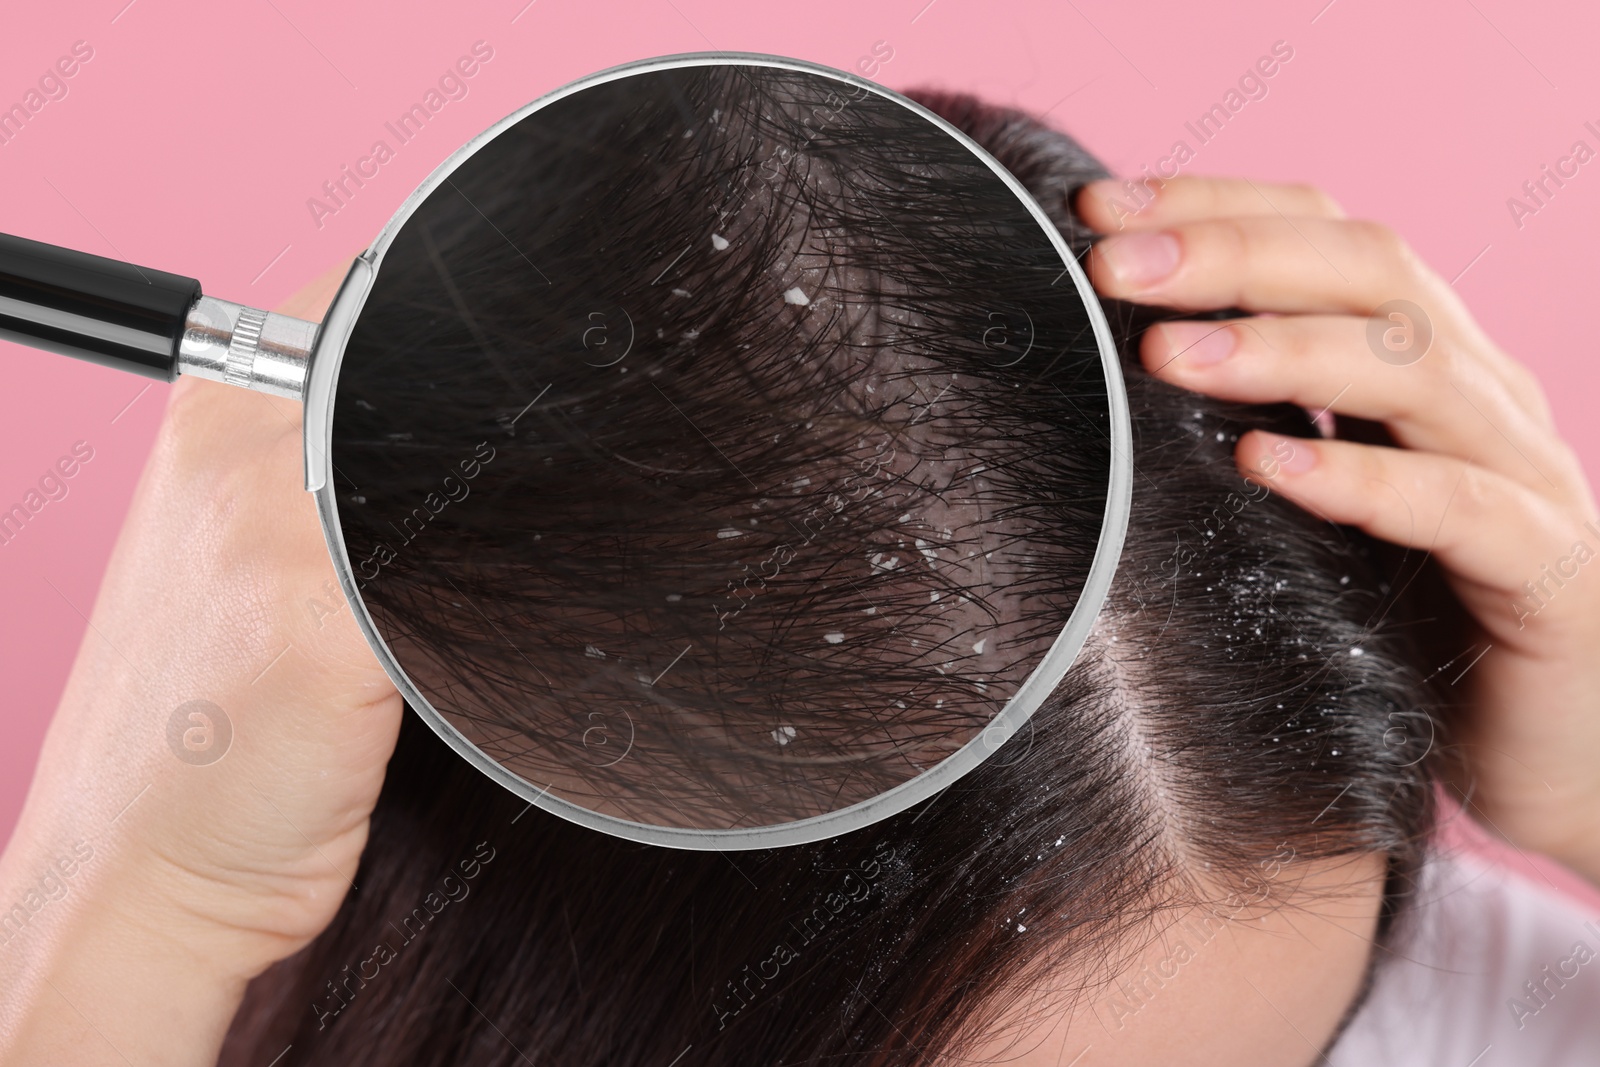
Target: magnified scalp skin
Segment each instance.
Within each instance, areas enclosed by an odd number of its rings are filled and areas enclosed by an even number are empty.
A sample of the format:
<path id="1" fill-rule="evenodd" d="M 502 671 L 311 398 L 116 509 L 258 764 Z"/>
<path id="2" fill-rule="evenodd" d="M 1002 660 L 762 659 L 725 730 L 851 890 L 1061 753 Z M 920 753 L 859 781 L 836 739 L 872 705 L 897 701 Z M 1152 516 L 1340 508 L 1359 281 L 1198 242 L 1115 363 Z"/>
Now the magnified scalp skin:
<path id="1" fill-rule="evenodd" d="M 335 442 L 340 514 L 365 598 L 392 618 L 395 646 L 449 648 L 430 675 L 512 750 L 613 707 L 681 708 L 715 725 L 704 751 L 671 753 L 706 772 L 740 747 L 767 753 L 747 774 L 766 775 L 802 742 L 727 729 L 836 692 L 840 743 L 915 678 L 966 693 L 871 625 L 836 574 L 897 603 L 919 625 L 996 626 L 1012 643 L 1059 626 L 1095 548 L 1107 444 L 1091 412 L 1090 337 L 1077 335 L 1076 296 L 1023 286 L 1037 342 L 1024 358 L 1014 325 L 996 350 L 982 340 L 995 284 L 974 272 L 965 212 L 884 212 L 900 235 L 860 211 L 850 218 L 886 243 L 875 275 L 846 270 L 826 221 L 852 205 L 805 202 L 797 173 L 830 183 L 852 158 L 881 177 L 896 155 L 878 133 L 849 140 L 848 106 L 770 180 L 773 103 L 747 82 L 725 81 L 715 102 L 687 80 L 640 106 L 683 146 L 674 180 L 637 178 L 641 143 L 618 135 L 604 107 L 563 127 L 595 186 L 556 203 L 531 193 L 565 164 L 510 143 L 477 182 L 439 190 L 447 209 L 381 268 L 408 297 L 362 327 L 341 378 Z M 1143 330 L 1169 312 L 1107 302 L 1130 398 L 1135 492 L 1128 538 L 1107 603 L 1078 661 L 1020 734 L 951 788 L 899 815 L 827 841 L 728 855 L 650 847 L 572 825 L 499 788 L 408 715 L 351 895 L 322 937 L 254 982 L 220 1061 L 227 1067 L 454 1065 L 585 1067 L 930 1066 L 985 1048 L 1042 976 L 1060 996 L 1105 1006 L 1104 974 L 1147 945 L 1152 921 L 1223 886 L 1269 902 L 1281 887 L 1260 874 L 1296 861 L 1379 852 L 1389 870 L 1380 938 L 1396 938 L 1433 823 L 1433 788 L 1446 742 L 1407 619 L 1409 578 L 1368 539 L 1243 484 L 1232 457 L 1238 435 L 1258 427 L 1306 437 L 1316 432 L 1300 408 L 1235 405 L 1184 392 L 1144 374 L 1136 357 Z M 1106 170 L 1073 140 L 1024 115 L 928 91 L 912 95 L 974 137 L 1029 188 L 1081 258 L 1090 238 L 1067 210 L 1069 192 Z M 708 779 L 758 799 L 755 780 L 732 771 L 663 786 L 688 814 L 701 813 Z M 481 853 L 467 896 L 429 914 L 425 901 Z M 987 573 L 943 545 L 988 536 L 1004 572 Z M 574 791 L 626 785 L 628 757 L 565 783 Z M 625 720 L 588 737 L 596 765 L 628 737 Z M 439 506 L 408 541 L 393 529 L 431 493 Z M 831 493 L 858 499 L 826 521 L 804 518 Z M 951 728 L 910 699 L 901 724 Z M 527 234 L 548 219 L 572 239 L 539 246 Z M 505 545 L 527 554 L 498 577 L 488 560 Z M 408 637 L 409 599 L 440 614 Z M 380 539 L 393 557 L 360 571 Z M 560 702 L 512 701 L 564 687 Z"/>

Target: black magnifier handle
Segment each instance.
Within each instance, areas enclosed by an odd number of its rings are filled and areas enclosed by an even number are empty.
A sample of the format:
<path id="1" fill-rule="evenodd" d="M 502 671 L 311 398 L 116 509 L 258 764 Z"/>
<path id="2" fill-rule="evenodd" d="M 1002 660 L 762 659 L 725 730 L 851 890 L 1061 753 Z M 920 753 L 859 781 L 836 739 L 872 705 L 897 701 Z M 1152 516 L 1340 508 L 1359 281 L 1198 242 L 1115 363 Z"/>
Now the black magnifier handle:
<path id="1" fill-rule="evenodd" d="M 310 355 L 316 339 L 317 324 L 205 296 L 198 280 L 10 235 L 0 234 L 0 338 L 169 382 L 183 372 L 297 400 L 301 399 Z"/>

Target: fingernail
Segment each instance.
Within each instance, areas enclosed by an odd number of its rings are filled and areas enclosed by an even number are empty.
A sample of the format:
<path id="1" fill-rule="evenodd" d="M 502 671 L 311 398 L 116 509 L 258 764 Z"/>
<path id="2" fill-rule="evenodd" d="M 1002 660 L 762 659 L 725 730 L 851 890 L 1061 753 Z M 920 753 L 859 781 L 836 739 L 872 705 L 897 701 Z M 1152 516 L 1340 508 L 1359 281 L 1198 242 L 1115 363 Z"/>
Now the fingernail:
<path id="1" fill-rule="evenodd" d="M 1236 333 L 1225 324 L 1189 321 L 1175 321 L 1161 324 L 1160 328 L 1168 348 L 1167 359 L 1188 366 L 1206 367 L 1220 362 L 1233 353 L 1236 347 Z"/>
<path id="2" fill-rule="evenodd" d="M 1269 477 L 1276 477 L 1277 473 L 1301 474 L 1317 466 L 1317 454 L 1315 446 L 1308 440 L 1264 432 L 1261 437 L 1267 453 L 1258 461 L 1257 468 Z"/>
<path id="3" fill-rule="evenodd" d="M 1177 239 L 1169 233 L 1127 233 L 1104 238 L 1096 247 L 1096 251 L 1118 284 L 1133 290 L 1148 288 L 1170 275 L 1180 263 L 1181 251 Z"/>

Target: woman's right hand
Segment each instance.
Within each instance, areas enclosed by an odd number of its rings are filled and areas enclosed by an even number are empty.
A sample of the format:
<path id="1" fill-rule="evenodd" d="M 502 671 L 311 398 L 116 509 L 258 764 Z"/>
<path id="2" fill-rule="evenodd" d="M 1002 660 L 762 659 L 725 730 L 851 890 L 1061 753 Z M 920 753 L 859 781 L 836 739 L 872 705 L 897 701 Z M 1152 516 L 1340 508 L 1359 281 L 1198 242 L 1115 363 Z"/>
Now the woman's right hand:
<path id="1" fill-rule="evenodd" d="M 374 658 L 340 593 L 303 473 L 299 406 L 208 381 L 181 379 L 172 389 L 166 417 L 121 533 L 42 754 L 25 809 L 0 866 L 0 907 L 23 904 L 0 949 L 0 1058 L 15 1063 L 212 1063 L 247 979 L 319 934 L 350 890 L 401 716 L 402 700 Z M 341 267 L 295 303 L 293 312 L 314 316 L 344 272 Z"/>
<path id="2" fill-rule="evenodd" d="M 1239 308 L 1259 315 L 1231 321 L 1173 321 L 1146 332 L 1140 354 L 1152 374 L 1194 391 L 1250 404 L 1283 402 L 1384 423 L 1400 447 L 1246 434 L 1236 449 L 1239 468 L 1319 516 L 1434 555 L 1478 628 L 1478 640 L 1447 667 L 1470 697 L 1457 735 L 1469 770 L 1470 810 L 1512 842 L 1553 856 L 1600 884 L 1600 512 L 1576 455 L 1560 437 L 1537 379 L 1484 334 L 1455 292 L 1385 225 L 1350 219 L 1320 190 L 1231 179 L 1179 177 L 1165 183 L 1145 207 L 1132 211 L 1118 182 L 1091 182 L 1076 202 L 1087 223 L 1105 234 L 1089 262 L 1095 287 L 1109 296 L 1191 310 Z M 1409 302 L 1401 320 L 1387 316 L 1394 302 Z"/>

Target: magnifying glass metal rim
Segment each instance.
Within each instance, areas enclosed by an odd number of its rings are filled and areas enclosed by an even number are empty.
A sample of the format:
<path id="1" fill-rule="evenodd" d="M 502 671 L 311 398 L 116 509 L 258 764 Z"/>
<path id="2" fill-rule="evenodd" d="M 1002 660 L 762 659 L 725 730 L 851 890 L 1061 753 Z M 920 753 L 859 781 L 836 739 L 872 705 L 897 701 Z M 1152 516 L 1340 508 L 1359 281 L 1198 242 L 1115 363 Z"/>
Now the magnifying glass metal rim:
<path id="1" fill-rule="evenodd" d="M 838 836 L 888 818 L 945 789 L 978 766 L 1028 721 L 1070 668 L 1099 614 L 1121 555 L 1131 507 L 1131 429 L 1125 387 L 1109 324 L 1089 281 L 1062 235 L 1021 183 L 970 137 L 926 108 L 863 77 L 801 60 L 754 53 L 700 52 L 635 61 L 592 74 L 538 98 L 483 131 L 444 161 L 404 202 L 371 245 L 352 265 L 318 333 L 304 391 L 305 488 L 314 493 L 325 537 L 341 583 L 363 633 L 406 701 L 447 744 L 482 773 L 539 808 L 579 825 L 636 842 L 692 850 L 747 850 L 800 844 Z M 1105 509 L 1098 545 L 1081 594 L 1063 628 L 1040 663 L 981 733 L 934 767 L 867 800 L 827 813 L 780 824 L 732 829 L 675 828 L 636 822 L 602 814 L 561 798 L 507 770 L 470 741 L 414 687 L 379 632 L 358 591 L 342 535 L 334 489 L 331 446 L 334 401 L 341 362 L 360 311 L 370 293 L 387 250 L 407 220 L 432 193 L 477 152 L 522 119 L 572 94 L 606 83 L 648 73 L 702 66 L 755 66 L 815 75 L 876 94 L 912 111 L 962 144 L 995 173 L 1026 207 L 1049 236 L 1088 311 L 1100 353 L 1110 407 L 1111 458 Z"/>

